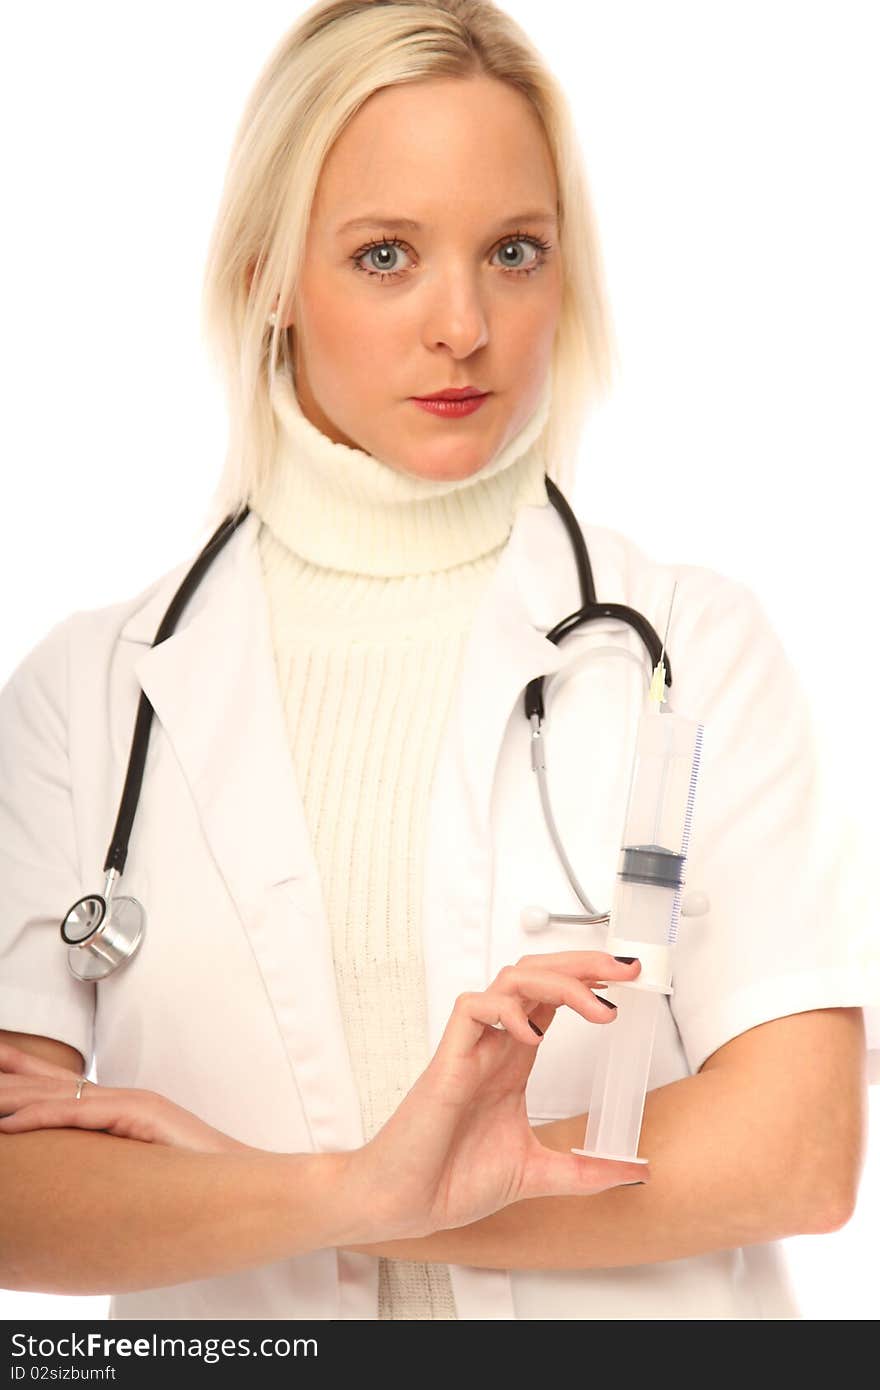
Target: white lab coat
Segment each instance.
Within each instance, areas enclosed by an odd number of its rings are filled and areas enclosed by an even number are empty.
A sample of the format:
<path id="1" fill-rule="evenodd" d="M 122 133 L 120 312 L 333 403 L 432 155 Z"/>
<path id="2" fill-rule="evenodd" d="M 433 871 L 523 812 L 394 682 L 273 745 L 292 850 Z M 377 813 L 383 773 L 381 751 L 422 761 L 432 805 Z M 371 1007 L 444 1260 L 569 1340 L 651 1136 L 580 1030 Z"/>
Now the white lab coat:
<path id="1" fill-rule="evenodd" d="M 100 1084 L 156 1089 L 246 1143 L 277 1151 L 341 1151 L 363 1143 L 359 1105 L 345 1042 L 322 894 L 284 726 L 256 542 L 258 518 L 251 514 L 215 560 L 170 639 L 151 649 L 158 624 L 192 557 L 134 599 L 60 622 L 20 665 L 0 697 L 0 1027 L 57 1037 L 94 1059 Z M 674 579 L 678 587 L 669 638 L 673 708 L 706 724 L 687 885 L 710 895 L 710 913 L 681 919 L 671 995 L 660 1015 L 649 1086 L 688 1076 L 730 1038 L 771 1018 L 813 1008 L 880 1003 L 861 880 L 838 851 L 815 774 L 804 697 L 756 598 L 743 585 L 703 567 L 659 565 L 611 529 L 589 526 L 586 531 L 599 598 L 633 605 L 663 633 Z M 550 505 L 523 507 L 473 622 L 432 786 L 423 899 L 424 957 L 432 1054 L 459 993 L 485 988 L 502 966 L 532 952 L 604 947 L 603 928 L 556 924 L 539 936 L 521 930 L 520 908 L 534 902 L 562 914 L 581 910 L 555 856 L 540 810 L 521 696 L 528 681 L 593 648 L 574 676 L 548 693 L 547 766 L 556 822 L 580 880 L 597 907 L 611 902 L 644 675 L 620 650 L 643 651 L 629 627 L 606 619 L 557 647 L 542 634 L 580 604 L 574 559 L 561 519 Z M 796 1316 L 777 1245 L 765 1245 L 640 1266 L 556 1272 L 450 1267 L 459 1319 L 771 1318 Z M 328 1248 L 228 1276 L 113 1297 L 110 1318 L 376 1318 L 377 1259 Z M 102 868 L 117 813 L 141 687 L 156 711 L 128 860 L 118 891 L 135 895 L 148 911 L 146 938 L 135 960 L 96 986 L 70 977 L 57 923 L 74 900 L 103 886 Z M 586 1111 L 599 1026 L 561 1007 L 537 1052 L 526 1100 L 534 1123 Z"/>

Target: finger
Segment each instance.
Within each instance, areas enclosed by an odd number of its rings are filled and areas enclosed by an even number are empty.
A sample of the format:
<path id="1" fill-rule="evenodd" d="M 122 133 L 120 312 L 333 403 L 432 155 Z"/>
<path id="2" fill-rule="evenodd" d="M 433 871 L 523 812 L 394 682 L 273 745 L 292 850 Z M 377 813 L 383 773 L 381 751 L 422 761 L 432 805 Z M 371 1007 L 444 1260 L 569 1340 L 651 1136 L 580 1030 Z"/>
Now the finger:
<path id="1" fill-rule="evenodd" d="M 0 1072 L 0 1094 L 29 1089 L 55 1096 L 75 1096 L 80 1080 L 83 1084 L 83 1088 L 96 1089 L 94 1083 L 69 1071 L 62 1071 L 59 1076 L 8 1072 Z"/>
<path id="2" fill-rule="evenodd" d="M 541 1030 L 542 1035 L 546 1033 L 554 1020 L 557 1011 L 554 1005 L 543 1003 L 532 1003 L 531 1008 L 527 1002 L 525 1009 L 528 1020 Z"/>
<path id="3" fill-rule="evenodd" d="M 617 1008 L 602 1002 L 584 982 L 572 976 L 549 971 L 533 970 L 519 966 L 507 966 L 500 971 L 493 985 L 485 993 L 495 998 L 502 994 L 515 995 L 521 1000 L 526 997 L 558 1006 L 564 1004 L 578 1012 L 591 1022 L 606 1023 L 616 1018 Z"/>
<path id="4" fill-rule="evenodd" d="M 540 1043 L 542 1036 L 531 1027 L 521 1001 L 510 996 L 485 994 L 476 996 L 471 1011 L 471 1017 L 478 1020 L 483 1024 L 493 1025 L 500 1023 L 506 1031 L 518 1040 L 534 1047 Z"/>
<path id="5" fill-rule="evenodd" d="M 61 1081 L 51 1077 L 6 1075 L 0 1076 L 0 1115 L 8 1114 L 25 1105 L 43 1100 L 50 1101 L 76 1100 L 76 1091 L 77 1079 L 69 1072 L 66 1079 Z M 85 1083 L 80 1097 L 87 1095 L 87 1087 L 93 1089 L 93 1083 Z"/>
<path id="6" fill-rule="evenodd" d="M 641 963 L 637 958 L 628 964 L 605 952 L 595 951 L 564 951 L 531 954 L 522 957 L 516 962 L 516 966 L 537 967 L 561 971 L 595 983 L 635 979 L 641 971 Z"/>
<path id="7" fill-rule="evenodd" d="M 24 1105 L 44 1100 L 74 1098 L 74 1091 L 70 1086 L 62 1096 L 58 1083 L 51 1078 L 3 1076 L 0 1080 L 0 1115 L 10 1114 Z"/>
<path id="8" fill-rule="evenodd" d="M 30 1053 L 5 1042 L 0 1042 L 0 1071 L 22 1075 L 54 1077 L 60 1079 L 74 1077 L 74 1083 L 79 1074 L 68 1069 L 34 1056 Z"/>
<path id="9" fill-rule="evenodd" d="M 555 1006 L 526 998 L 523 1002 L 525 1012 L 528 1018 L 545 1034 L 554 1019 L 557 1011 Z M 590 988 L 595 991 L 608 989 L 608 981 L 590 981 Z"/>
<path id="10" fill-rule="evenodd" d="M 518 1197 L 569 1195 L 593 1195 L 599 1192 L 633 1183 L 651 1183 L 650 1165 L 616 1160 L 592 1158 L 581 1155 L 557 1153 L 539 1144 L 544 1153 L 531 1153 Z"/>
<path id="11" fill-rule="evenodd" d="M 556 1007 L 566 1003 L 590 1021 L 605 1023 L 616 1020 L 617 1012 L 600 1003 L 588 988 L 572 976 L 560 976 L 547 972 L 545 979 L 539 979 L 540 972 L 534 972 L 523 984 L 521 994 L 499 990 L 465 993 L 458 996 L 438 1049 L 446 1058 L 450 1051 L 459 1055 L 467 1054 L 482 1037 L 486 1025 L 493 1026 L 499 1022 L 520 1041 L 538 1045 L 542 1039 L 530 1028 L 523 1006 L 523 998 L 536 999 Z M 519 967 L 506 967 L 499 975 L 499 979 L 508 971 L 515 975 Z"/>
<path id="12" fill-rule="evenodd" d="M 40 1129 L 69 1127 L 87 1129 L 102 1129 L 115 1120 L 116 1114 L 112 1106 L 102 1100 L 88 1104 L 81 1098 L 79 1101 L 51 1100 L 42 1100 L 25 1105 L 14 1113 L 0 1118 L 0 1132 L 11 1133 Z"/>

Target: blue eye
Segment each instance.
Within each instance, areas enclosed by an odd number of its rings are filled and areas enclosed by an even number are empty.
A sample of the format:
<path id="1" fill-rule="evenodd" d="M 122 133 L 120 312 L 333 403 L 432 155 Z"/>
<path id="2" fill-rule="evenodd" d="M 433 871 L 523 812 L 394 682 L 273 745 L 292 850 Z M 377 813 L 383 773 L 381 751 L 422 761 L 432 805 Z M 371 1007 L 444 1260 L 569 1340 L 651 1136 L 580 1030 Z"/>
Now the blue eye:
<path id="1" fill-rule="evenodd" d="M 396 280 L 407 273 L 405 269 L 377 265 L 374 259 L 372 267 L 362 264 L 364 258 L 379 250 L 386 254 L 388 250 L 409 252 L 405 242 L 393 236 L 384 236 L 365 244 L 351 259 L 356 270 L 385 282 Z M 517 232 L 504 238 L 496 247 L 495 252 L 504 251 L 519 242 L 532 247 L 535 253 L 534 258 L 525 265 L 509 265 L 500 267 L 507 275 L 529 275 L 542 267 L 552 249 L 551 244 L 529 234 Z"/>
<path id="2" fill-rule="evenodd" d="M 519 243 L 531 246 L 536 253 L 534 259 L 524 265 L 505 265 L 505 269 L 527 273 L 543 263 L 543 253 L 549 250 L 549 244 L 540 242 L 535 238 L 520 236 L 514 236 L 507 239 L 498 246 L 498 251 L 505 251 Z"/>
<path id="3" fill-rule="evenodd" d="M 357 268 L 368 274 L 378 275 L 382 278 L 388 278 L 388 272 L 396 276 L 401 271 L 396 271 L 393 267 L 378 265 L 374 260 L 372 269 L 360 264 L 364 256 L 371 255 L 375 251 L 380 251 L 387 256 L 389 252 L 396 252 L 403 248 L 403 243 L 397 239 L 391 238 L 384 239 L 370 242 L 364 250 L 357 253 L 353 259 Z"/>

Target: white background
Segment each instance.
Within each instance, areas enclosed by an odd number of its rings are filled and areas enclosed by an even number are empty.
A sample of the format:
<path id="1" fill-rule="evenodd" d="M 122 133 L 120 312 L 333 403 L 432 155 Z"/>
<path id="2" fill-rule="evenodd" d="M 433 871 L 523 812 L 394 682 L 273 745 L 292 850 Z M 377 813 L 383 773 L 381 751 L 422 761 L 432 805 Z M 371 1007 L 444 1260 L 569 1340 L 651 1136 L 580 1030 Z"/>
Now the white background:
<path id="1" fill-rule="evenodd" d="M 708 564 L 755 589 L 809 688 L 819 734 L 852 822 L 878 833 L 868 791 L 879 770 L 867 703 L 876 695 L 875 582 L 880 214 L 877 209 L 878 9 L 870 0 L 712 0 L 546 0 L 505 4 L 536 40 L 568 92 L 585 147 L 624 369 L 623 385 L 586 433 L 575 503 L 593 521 L 624 531 L 664 562 Z M 256 73 L 278 38 L 305 6 L 266 0 L 258 6 L 161 0 L 148 7 L 58 0 L 6 10 L 0 59 L 3 142 L 2 444 L 5 527 L 0 555 L 0 683 L 53 624 L 73 611 L 130 597 L 203 544 L 206 505 L 222 462 L 226 418 L 200 348 L 197 317 L 202 265 L 234 129 Z M 858 1214 L 841 1233 L 786 1242 L 806 1318 L 876 1318 L 880 1303 L 870 1257 L 880 1214 L 877 1099 Z M 0 1318 L 103 1316 L 107 1301 L 0 1292 Z M 867 723 L 868 748 L 855 743 Z"/>

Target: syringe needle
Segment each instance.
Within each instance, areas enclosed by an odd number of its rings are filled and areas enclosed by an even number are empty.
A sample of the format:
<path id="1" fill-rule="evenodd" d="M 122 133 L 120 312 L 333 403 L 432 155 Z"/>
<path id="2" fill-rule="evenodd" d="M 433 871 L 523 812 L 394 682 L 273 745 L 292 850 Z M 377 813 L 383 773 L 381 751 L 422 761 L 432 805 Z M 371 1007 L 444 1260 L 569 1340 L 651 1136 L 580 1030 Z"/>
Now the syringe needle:
<path id="1" fill-rule="evenodd" d="M 662 662 L 666 647 L 674 602 L 677 585 L 677 579 L 674 583 L 670 604 L 665 633 L 661 650 L 661 662 Z"/>
<path id="2" fill-rule="evenodd" d="M 661 648 L 661 655 L 653 674 L 649 693 L 649 697 L 654 700 L 658 707 L 666 700 L 665 687 L 666 668 L 663 659 L 665 653 L 677 585 L 677 579 L 673 586 L 666 628 Z"/>

